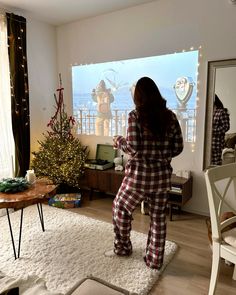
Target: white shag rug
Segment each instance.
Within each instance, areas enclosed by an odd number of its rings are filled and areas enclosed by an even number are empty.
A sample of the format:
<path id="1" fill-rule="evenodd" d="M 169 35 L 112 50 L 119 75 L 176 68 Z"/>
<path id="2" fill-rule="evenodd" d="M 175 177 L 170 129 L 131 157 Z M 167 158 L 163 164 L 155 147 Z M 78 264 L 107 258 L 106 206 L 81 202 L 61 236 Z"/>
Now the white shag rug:
<path id="1" fill-rule="evenodd" d="M 15 260 L 14 258 L 8 223 L 6 216 L 0 218 L 0 270 L 7 275 L 17 278 L 28 276 L 37 276 L 45 280 L 48 289 L 52 291 L 64 294 L 80 280 L 89 275 L 98 277 L 110 283 L 141 295 L 147 294 L 173 256 L 177 249 L 177 245 L 174 242 L 166 241 L 164 264 L 161 271 L 152 270 L 145 265 L 142 255 L 146 244 L 147 235 L 132 231 L 131 238 L 133 246 L 133 254 L 129 257 L 104 257 L 104 251 L 113 248 L 113 239 L 114 237 L 112 224 L 100 221 L 90 218 L 65 210 L 43 205 L 43 210 L 45 226 L 45 233 L 42 230 L 36 206 L 31 206 L 24 209 L 24 214 L 21 245 L 21 254 L 19 259 Z M 20 210 L 11 214 L 11 218 L 13 229 L 16 247 L 18 247 L 18 243 L 20 216 Z"/>

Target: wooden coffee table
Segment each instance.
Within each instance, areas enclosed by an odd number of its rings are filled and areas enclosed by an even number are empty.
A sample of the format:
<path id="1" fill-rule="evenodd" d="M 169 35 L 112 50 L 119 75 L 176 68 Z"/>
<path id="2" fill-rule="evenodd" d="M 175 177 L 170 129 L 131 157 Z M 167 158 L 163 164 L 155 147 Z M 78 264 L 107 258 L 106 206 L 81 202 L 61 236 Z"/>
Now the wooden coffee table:
<path id="1" fill-rule="evenodd" d="M 23 210 L 25 207 L 30 206 L 36 204 L 38 209 L 39 216 L 43 232 L 44 230 L 45 232 L 43 215 L 42 204 L 45 200 L 56 193 L 57 186 L 49 183 L 47 180 L 38 180 L 26 190 L 22 192 L 14 193 L 4 193 L 0 192 L 0 208 L 6 208 L 9 226 L 12 242 L 15 259 L 19 258 L 20 254 L 21 232 L 22 232 Z M 9 208 L 17 209 L 21 209 L 20 227 L 19 234 L 18 255 L 16 255 L 16 251 L 13 234 L 9 212 Z"/>

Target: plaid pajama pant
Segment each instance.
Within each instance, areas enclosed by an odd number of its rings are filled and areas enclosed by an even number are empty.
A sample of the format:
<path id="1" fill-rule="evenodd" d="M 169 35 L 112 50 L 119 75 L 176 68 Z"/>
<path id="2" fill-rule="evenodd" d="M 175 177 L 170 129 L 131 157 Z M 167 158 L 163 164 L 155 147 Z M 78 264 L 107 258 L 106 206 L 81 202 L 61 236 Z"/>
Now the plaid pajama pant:
<path id="1" fill-rule="evenodd" d="M 146 265 L 151 268 L 160 269 L 163 263 L 166 234 L 166 209 L 168 198 L 168 193 L 146 193 L 142 191 L 136 191 L 128 189 L 125 184 L 121 186 L 117 195 L 113 202 L 113 222 L 115 235 L 114 246 L 114 251 L 117 255 L 124 256 L 129 256 L 132 252 L 132 244 L 130 238 L 132 217 L 132 213 L 137 206 L 144 200 L 148 203 L 150 220 L 150 225 L 146 247 L 146 254 L 144 258 Z"/>

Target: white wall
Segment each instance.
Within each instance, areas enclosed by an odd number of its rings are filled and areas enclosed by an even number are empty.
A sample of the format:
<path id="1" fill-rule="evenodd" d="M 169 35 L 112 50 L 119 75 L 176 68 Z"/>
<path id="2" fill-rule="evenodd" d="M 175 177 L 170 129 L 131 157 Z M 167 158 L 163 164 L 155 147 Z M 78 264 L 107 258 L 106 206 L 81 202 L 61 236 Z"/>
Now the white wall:
<path id="1" fill-rule="evenodd" d="M 55 110 L 54 108 L 55 104 L 54 98 L 54 94 L 58 85 L 57 57 L 56 38 L 56 31 L 55 27 L 33 19 L 27 16 L 27 55 L 28 61 L 29 83 L 30 114 L 31 130 L 31 151 L 38 150 L 38 143 L 37 141 L 43 138 L 43 133 L 46 133 L 47 125 Z"/>
<path id="2" fill-rule="evenodd" d="M 230 5 L 228 1 L 216 0 L 159 0 L 151 3 L 96 17 L 58 27 L 57 32 L 58 66 L 63 78 L 67 106 L 71 109 L 71 64 L 83 64 L 117 60 L 179 52 L 190 49 L 190 47 L 197 49 L 201 46 L 201 54 L 199 72 L 199 105 L 197 111 L 197 141 L 192 153 L 191 147 L 186 146 L 184 151 L 173 163 L 174 170 L 187 169 L 191 170 L 194 178 L 193 189 L 193 197 L 185 206 L 184 210 L 208 215 L 208 205 L 205 186 L 204 176 L 202 171 L 206 93 L 207 61 L 212 60 L 236 58 L 236 6 Z M 95 140 L 90 139 L 90 144 L 93 151 L 96 144 Z M 81 138 L 82 143 L 88 142 L 86 138 Z"/>

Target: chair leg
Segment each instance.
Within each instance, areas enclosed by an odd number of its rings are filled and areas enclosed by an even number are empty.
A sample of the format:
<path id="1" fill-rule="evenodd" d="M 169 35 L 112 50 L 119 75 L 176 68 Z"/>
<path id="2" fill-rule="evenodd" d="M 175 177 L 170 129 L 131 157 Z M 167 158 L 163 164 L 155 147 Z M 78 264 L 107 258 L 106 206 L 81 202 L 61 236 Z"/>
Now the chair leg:
<path id="1" fill-rule="evenodd" d="M 234 265 L 233 278 L 232 276 L 233 280 L 236 280 L 236 265 Z"/>
<path id="2" fill-rule="evenodd" d="M 214 242 L 213 245 L 212 250 L 213 248 L 212 257 L 212 263 L 211 276 L 209 290 L 208 295 L 214 295 L 215 293 L 216 287 L 219 271 L 219 265 L 220 260 L 219 249 L 219 244 L 214 245 Z"/>

